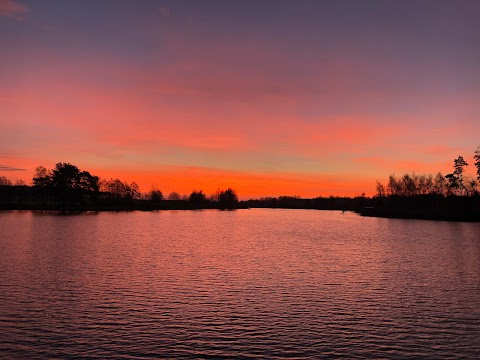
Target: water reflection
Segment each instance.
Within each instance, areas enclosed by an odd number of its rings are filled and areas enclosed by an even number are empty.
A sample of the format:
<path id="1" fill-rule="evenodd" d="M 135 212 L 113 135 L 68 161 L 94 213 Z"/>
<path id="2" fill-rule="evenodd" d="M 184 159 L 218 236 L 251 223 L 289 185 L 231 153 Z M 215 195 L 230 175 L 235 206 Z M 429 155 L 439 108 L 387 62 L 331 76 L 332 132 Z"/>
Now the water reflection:
<path id="1" fill-rule="evenodd" d="M 249 211 L 234 211 L 102 213 L 91 216 L 54 216 L 14 212 L 0 213 L 0 286 L 0 354 L 14 358 L 89 356 L 93 358 L 146 357 L 299 357 L 339 356 L 354 357 L 474 357 L 480 350 L 480 255 L 479 224 L 364 218 L 339 212 L 261 209 Z"/>

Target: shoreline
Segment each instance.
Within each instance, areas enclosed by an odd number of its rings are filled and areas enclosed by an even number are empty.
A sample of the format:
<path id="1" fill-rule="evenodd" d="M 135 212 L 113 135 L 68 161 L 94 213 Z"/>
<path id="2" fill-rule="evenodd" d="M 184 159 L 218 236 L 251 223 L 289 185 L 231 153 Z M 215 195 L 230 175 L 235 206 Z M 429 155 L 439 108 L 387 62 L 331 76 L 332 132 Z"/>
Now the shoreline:
<path id="1" fill-rule="evenodd" d="M 330 211 L 337 211 L 341 212 L 346 211 L 352 212 L 360 216 L 393 219 L 420 220 L 458 222 L 467 222 L 471 223 L 480 222 L 480 213 L 469 213 L 460 209 L 418 209 L 390 208 L 377 208 L 369 207 L 361 209 L 348 209 L 344 210 L 338 209 L 307 208 L 291 207 L 273 207 L 259 206 L 255 207 L 241 206 L 230 209 L 221 209 L 217 207 L 197 207 L 197 208 L 185 206 L 181 207 L 163 207 L 154 208 L 92 208 L 65 210 L 53 209 L 46 209 L 19 207 L 0 207 L 0 212 L 18 211 L 21 212 L 25 211 L 37 213 L 59 215 L 72 215 L 107 212 L 131 212 L 138 211 L 142 212 L 163 211 L 201 211 L 206 210 L 229 211 L 259 209 L 307 210 Z"/>
<path id="2" fill-rule="evenodd" d="M 462 222 L 480 222 L 480 213 L 476 212 L 469 212 L 463 209 L 454 208 L 450 209 L 431 209 L 415 208 L 411 209 L 401 208 L 365 208 L 360 210 L 356 211 L 359 215 L 367 217 L 398 219 L 426 220 L 439 221 Z"/>

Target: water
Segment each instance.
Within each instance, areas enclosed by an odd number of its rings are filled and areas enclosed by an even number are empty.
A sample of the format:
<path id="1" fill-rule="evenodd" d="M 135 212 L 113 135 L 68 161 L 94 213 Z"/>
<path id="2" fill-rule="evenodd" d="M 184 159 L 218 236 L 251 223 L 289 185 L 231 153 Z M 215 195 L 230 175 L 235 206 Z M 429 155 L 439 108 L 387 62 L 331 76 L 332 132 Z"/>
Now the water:
<path id="1" fill-rule="evenodd" d="M 325 211 L 256 209 L 230 212 L 208 211 L 108 213 L 61 216 L 20 212 L 0 212 L 0 359 L 61 358 L 230 358 L 332 358 L 480 358 L 480 224 L 365 218 L 352 214 Z"/>

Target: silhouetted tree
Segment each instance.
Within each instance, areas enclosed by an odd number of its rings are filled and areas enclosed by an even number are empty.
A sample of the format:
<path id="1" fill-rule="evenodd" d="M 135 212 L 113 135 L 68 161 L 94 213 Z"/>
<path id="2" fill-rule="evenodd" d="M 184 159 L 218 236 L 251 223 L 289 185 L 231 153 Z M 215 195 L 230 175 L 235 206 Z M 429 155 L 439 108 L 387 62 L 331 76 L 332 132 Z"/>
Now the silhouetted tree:
<path id="1" fill-rule="evenodd" d="M 432 177 L 431 175 L 425 176 L 427 175 L 420 175 L 415 178 L 416 186 L 415 185 L 417 192 L 415 193 L 423 195 L 431 193 L 433 182 Z"/>
<path id="2" fill-rule="evenodd" d="M 50 171 L 42 165 L 39 166 L 35 168 L 35 173 L 33 179 L 33 185 L 42 188 L 44 188 L 50 185 L 51 177 L 51 171 Z"/>
<path id="3" fill-rule="evenodd" d="M 111 198 L 116 199 L 137 199 L 140 197 L 140 193 L 138 185 L 134 181 L 129 185 L 127 182 L 123 182 L 119 179 L 112 179 L 112 178 L 108 180 L 104 179 L 100 182 L 100 190 L 109 194 Z"/>
<path id="4" fill-rule="evenodd" d="M 425 183 L 426 194 L 431 194 L 435 191 L 433 191 L 434 187 L 433 177 L 430 173 L 426 178 Z"/>
<path id="5" fill-rule="evenodd" d="M 478 146 L 474 153 L 475 154 L 474 157 L 475 162 L 474 164 L 477 170 L 476 169 L 477 176 L 477 180 L 479 180 L 480 182 L 480 146 Z"/>
<path id="6" fill-rule="evenodd" d="M 102 179 L 100 183 L 100 190 L 105 193 L 108 193 L 111 198 L 114 198 L 119 199 L 124 197 L 126 193 L 125 186 L 123 182 L 119 179 L 115 179 L 111 178 L 109 180 L 105 179 Z"/>
<path id="7" fill-rule="evenodd" d="M 98 193 L 99 187 L 98 183 L 100 179 L 96 176 L 92 176 L 88 171 L 82 171 L 76 166 L 69 163 L 57 163 L 48 178 L 50 179 L 47 181 L 44 176 L 35 177 L 33 182 L 38 184 L 45 183 L 50 187 L 51 187 L 53 192 L 58 199 L 62 210 L 71 209 L 74 203 L 84 200 L 91 194 Z M 45 174 L 45 171 L 39 167 L 38 175 Z"/>
<path id="8" fill-rule="evenodd" d="M 152 202 L 156 202 L 157 203 L 165 199 L 161 191 L 157 189 L 152 189 L 149 194 L 149 198 Z"/>
<path id="9" fill-rule="evenodd" d="M 202 190 L 198 191 L 193 191 L 190 195 L 188 199 L 194 208 L 202 208 L 207 202 L 206 196 L 205 195 Z"/>
<path id="10" fill-rule="evenodd" d="M 227 190 L 223 191 L 221 191 L 218 195 L 218 204 L 220 209 L 225 209 L 229 210 L 234 209 L 237 207 L 238 201 L 238 197 L 234 189 L 228 188 Z"/>
<path id="11" fill-rule="evenodd" d="M 462 184 L 463 180 L 464 167 L 468 166 L 468 164 L 461 155 L 458 158 L 454 160 L 454 174 L 458 176 L 461 184 Z"/>
<path id="12" fill-rule="evenodd" d="M 438 195 L 444 195 L 447 181 L 445 177 L 439 172 L 438 172 L 433 181 L 433 192 Z"/>
<path id="13" fill-rule="evenodd" d="M 51 171 L 46 168 L 42 165 L 36 167 L 33 179 L 33 185 L 36 193 L 40 195 L 41 207 L 44 210 L 47 204 L 48 195 L 48 191 L 51 186 Z"/>
<path id="14" fill-rule="evenodd" d="M 174 200 L 176 201 L 181 200 L 181 196 L 176 192 L 172 191 L 174 192 L 171 192 L 168 196 L 168 200 Z"/>
<path id="15" fill-rule="evenodd" d="M 469 177 L 464 179 L 466 186 L 465 185 L 466 189 L 468 195 L 469 194 L 472 196 L 476 194 L 478 194 L 477 187 L 477 182 L 473 177 L 469 176 Z"/>
<path id="16" fill-rule="evenodd" d="M 13 185 L 11 181 L 12 180 L 10 180 L 4 176 L 1 176 L 0 179 L 0 186 L 11 186 Z"/>
<path id="17" fill-rule="evenodd" d="M 402 178 L 402 195 L 407 196 L 411 196 L 416 195 L 416 188 L 415 184 L 414 177 L 412 177 L 408 174 L 405 174 Z"/>
<path id="18" fill-rule="evenodd" d="M 454 160 L 454 172 L 446 176 L 449 182 L 449 186 L 453 189 L 458 190 L 461 196 L 463 194 L 463 190 L 467 190 L 464 185 L 463 177 L 464 169 L 469 164 L 464 160 L 463 156 L 459 155 L 457 159 Z"/>
<path id="19" fill-rule="evenodd" d="M 137 183 L 136 182 L 132 182 L 129 186 L 129 197 L 132 199 L 139 199 L 140 197 L 140 189 Z"/>
<path id="20" fill-rule="evenodd" d="M 387 190 L 389 195 L 400 195 L 401 193 L 401 185 L 396 181 L 395 174 L 394 176 L 393 174 L 389 176 L 389 182 L 388 180 Z"/>
<path id="21" fill-rule="evenodd" d="M 99 178 L 100 177 L 91 175 L 88 171 L 83 171 L 79 174 L 79 178 L 78 187 L 85 191 L 90 192 L 98 192 L 99 190 Z"/>
<path id="22" fill-rule="evenodd" d="M 53 192 L 58 199 L 62 210 L 65 210 L 68 203 L 68 207 L 72 207 L 72 202 L 78 200 L 76 191 L 78 184 L 80 180 L 80 171 L 78 167 L 69 163 L 57 163 L 55 167 L 52 171 L 51 178 L 51 184 Z"/>
<path id="23" fill-rule="evenodd" d="M 393 196 L 410 197 L 420 195 L 428 195 L 430 194 L 445 195 L 448 181 L 441 173 L 437 173 L 434 179 L 430 173 L 429 175 L 405 174 L 401 178 L 396 178 L 394 174 L 390 175 L 386 189 L 384 185 L 377 181 L 376 186 L 377 197 Z M 455 179 L 452 180 L 450 176 L 449 181 L 455 181 Z"/>
<path id="24" fill-rule="evenodd" d="M 376 195 L 379 197 L 385 197 L 386 193 L 384 185 L 378 181 L 376 181 Z"/>
<path id="25" fill-rule="evenodd" d="M 448 187 L 449 191 L 448 191 L 447 195 L 449 195 L 457 190 L 458 190 L 459 186 L 458 178 L 452 173 L 448 174 L 444 177 L 448 180 Z"/>
<path id="26" fill-rule="evenodd" d="M 75 188 L 80 180 L 80 171 L 78 167 L 69 163 L 60 163 L 62 162 L 56 164 L 55 168 L 52 171 L 52 176 L 51 178 L 53 186 L 57 188 L 61 187 L 70 188 L 70 189 Z"/>

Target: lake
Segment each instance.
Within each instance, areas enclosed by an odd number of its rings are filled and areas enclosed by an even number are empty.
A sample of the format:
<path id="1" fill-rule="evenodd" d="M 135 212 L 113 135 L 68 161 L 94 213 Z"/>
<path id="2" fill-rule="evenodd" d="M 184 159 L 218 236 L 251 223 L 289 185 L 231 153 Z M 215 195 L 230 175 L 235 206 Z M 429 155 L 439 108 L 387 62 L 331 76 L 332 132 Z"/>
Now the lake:
<path id="1" fill-rule="evenodd" d="M 335 358 L 478 358 L 480 354 L 480 224 L 370 218 L 336 211 L 254 209 L 233 211 L 175 211 L 83 214 L 66 216 L 28 212 L 0 212 L 0 359 L 58 358 L 125 359 L 163 358 Z"/>

